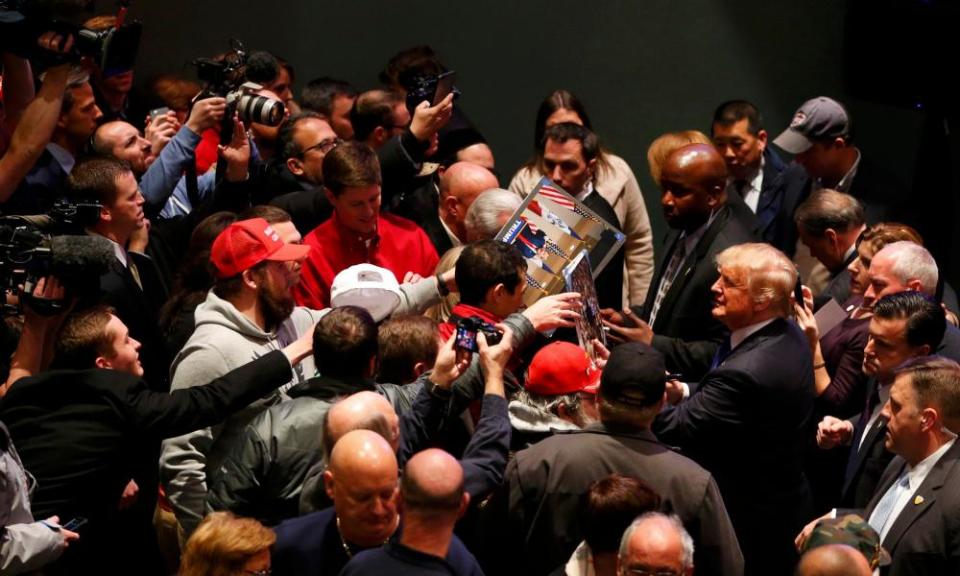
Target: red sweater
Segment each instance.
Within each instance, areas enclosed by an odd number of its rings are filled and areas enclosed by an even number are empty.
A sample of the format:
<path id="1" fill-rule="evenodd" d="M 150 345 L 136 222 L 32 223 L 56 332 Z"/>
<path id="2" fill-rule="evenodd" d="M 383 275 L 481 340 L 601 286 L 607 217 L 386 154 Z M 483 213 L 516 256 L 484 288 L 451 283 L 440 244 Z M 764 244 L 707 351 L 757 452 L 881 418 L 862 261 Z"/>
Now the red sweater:
<path id="1" fill-rule="evenodd" d="M 302 267 L 301 278 L 294 292 L 297 304 L 315 309 L 322 309 L 330 306 L 330 288 L 337 273 L 353 265 L 364 263 L 370 263 L 390 270 L 401 283 L 406 273 L 411 271 L 425 277 L 432 275 L 438 261 L 437 253 L 425 232 L 413 222 L 391 214 L 380 214 L 378 218 L 378 234 L 372 240 L 364 241 L 354 232 L 344 227 L 335 214 L 304 238 L 304 243 L 312 248 Z"/>

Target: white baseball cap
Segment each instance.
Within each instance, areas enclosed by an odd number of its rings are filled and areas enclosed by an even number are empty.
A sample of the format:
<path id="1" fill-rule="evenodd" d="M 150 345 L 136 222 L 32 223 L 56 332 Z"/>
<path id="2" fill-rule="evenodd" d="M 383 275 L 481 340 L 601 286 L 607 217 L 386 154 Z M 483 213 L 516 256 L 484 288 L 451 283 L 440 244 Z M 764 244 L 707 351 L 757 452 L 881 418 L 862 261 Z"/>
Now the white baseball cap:
<path id="1" fill-rule="evenodd" d="M 401 296 L 397 279 L 390 270 L 367 263 L 362 263 L 350 267 L 337 274 L 331 287 L 331 307 L 338 307 L 351 305 L 360 307 L 368 311 L 376 322 L 380 322 L 391 314 L 400 302 Z"/>

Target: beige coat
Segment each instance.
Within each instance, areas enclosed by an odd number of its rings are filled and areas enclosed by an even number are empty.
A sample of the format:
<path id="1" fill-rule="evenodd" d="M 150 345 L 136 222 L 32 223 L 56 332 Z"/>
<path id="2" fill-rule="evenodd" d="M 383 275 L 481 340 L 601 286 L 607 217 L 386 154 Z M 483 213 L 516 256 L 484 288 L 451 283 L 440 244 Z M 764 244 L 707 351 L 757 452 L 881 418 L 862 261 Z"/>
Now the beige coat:
<path id="1" fill-rule="evenodd" d="M 642 306 L 654 273 L 654 252 L 651 226 L 642 194 L 638 183 L 629 165 L 620 157 L 608 153 L 607 157 L 612 169 L 602 169 L 598 171 L 595 187 L 600 194 L 613 208 L 620 222 L 611 224 L 619 224 L 627 237 L 624 247 L 624 305 Z M 512 179 L 509 189 L 523 197 L 533 189 L 541 177 L 535 170 L 526 167 L 520 169 Z"/>

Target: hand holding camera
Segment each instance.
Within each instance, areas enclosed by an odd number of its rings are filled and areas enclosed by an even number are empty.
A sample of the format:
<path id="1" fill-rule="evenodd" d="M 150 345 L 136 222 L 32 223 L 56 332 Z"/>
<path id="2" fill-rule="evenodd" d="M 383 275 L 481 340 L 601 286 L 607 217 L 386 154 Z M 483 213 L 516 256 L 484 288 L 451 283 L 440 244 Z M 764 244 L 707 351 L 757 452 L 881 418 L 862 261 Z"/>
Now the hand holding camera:
<path id="1" fill-rule="evenodd" d="M 188 119 L 186 123 L 187 127 L 196 134 L 200 135 L 208 129 L 219 126 L 223 118 L 226 111 L 226 98 L 215 96 L 195 101 L 193 105 Z"/>

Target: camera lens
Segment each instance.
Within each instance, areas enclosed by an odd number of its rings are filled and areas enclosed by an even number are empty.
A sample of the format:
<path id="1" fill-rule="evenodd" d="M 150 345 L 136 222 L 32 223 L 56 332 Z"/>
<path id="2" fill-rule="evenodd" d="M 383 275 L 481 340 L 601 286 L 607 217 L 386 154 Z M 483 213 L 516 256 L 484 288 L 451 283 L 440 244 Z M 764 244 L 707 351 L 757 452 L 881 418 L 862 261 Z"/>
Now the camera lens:
<path id="1" fill-rule="evenodd" d="M 253 122 L 270 126 L 276 126 L 280 124 L 284 117 L 284 104 L 279 100 L 263 96 L 246 94 L 241 97 L 238 104 L 237 109 L 240 118 L 243 122 L 248 123 Z"/>

